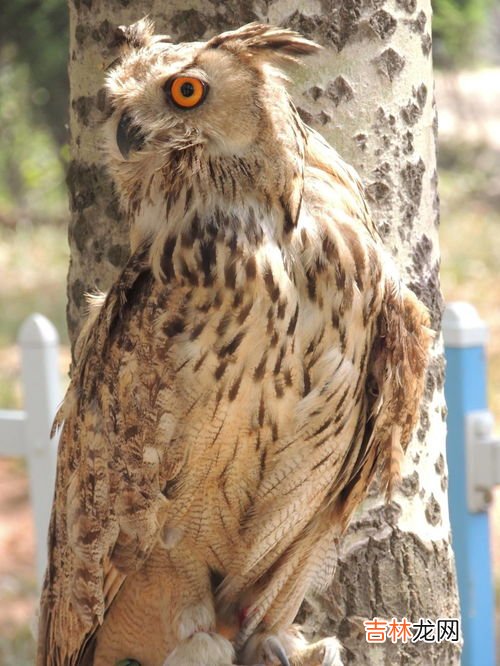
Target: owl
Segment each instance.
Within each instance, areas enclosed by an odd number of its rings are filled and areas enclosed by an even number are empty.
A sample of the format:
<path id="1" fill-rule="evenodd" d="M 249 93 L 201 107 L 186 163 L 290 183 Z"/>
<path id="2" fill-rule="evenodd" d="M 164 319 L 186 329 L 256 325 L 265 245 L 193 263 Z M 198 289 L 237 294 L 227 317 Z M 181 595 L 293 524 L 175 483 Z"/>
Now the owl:
<path id="1" fill-rule="evenodd" d="M 118 31 L 120 54 L 106 78 L 109 114 L 105 129 L 106 158 L 130 226 L 130 259 L 106 295 L 93 297 L 89 315 L 78 341 L 70 386 L 55 423 L 61 430 L 56 489 L 49 533 L 49 560 L 41 601 L 37 665 L 42 666 L 220 666 L 239 665 L 338 666 L 342 658 L 336 638 L 309 644 L 294 620 L 307 591 L 328 584 L 335 565 L 337 542 L 376 474 L 381 491 L 390 494 L 418 415 L 431 334 L 426 309 L 404 285 L 371 220 L 358 176 L 324 139 L 302 121 L 286 90 L 285 66 L 320 48 L 294 31 L 254 23 L 203 42 L 173 44 L 144 20 Z"/>

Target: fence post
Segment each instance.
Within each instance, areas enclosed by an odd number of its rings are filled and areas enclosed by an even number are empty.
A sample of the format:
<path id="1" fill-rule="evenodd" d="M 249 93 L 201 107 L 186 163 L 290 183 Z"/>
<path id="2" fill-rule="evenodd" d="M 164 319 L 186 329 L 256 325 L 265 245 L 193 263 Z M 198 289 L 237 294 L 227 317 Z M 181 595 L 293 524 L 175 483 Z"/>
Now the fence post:
<path id="1" fill-rule="evenodd" d="M 18 337 L 22 359 L 22 379 L 26 417 L 25 438 L 35 530 L 37 559 L 36 564 L 38 585 L 41 586 L 46 564 L 47 536 L 55 479 L 57 452 L 57 437 L 50 439 L 51 425 L 61 398 L 59 374 L 59 338 L 56 329 L 47 318 L 39 314 L 33 314 L 26 319 L 22 325 Z"/>
<path id="2" fill-rule="evenodd" d="M 447 305 L 443 319 L 443 331 L 447 367 L 446 371 L 445 394 L 448 410 L 447 452 L 449 473 L 449 492 L 450 514 L 459 588 L 464 644 L 461 666 L 495 666 L 494 626 L 494 600 L 490 554 L 489 520 L 486 506 L 471 510 L 470 494 L 471 474 L 471 458 L 467 451 L 467 422 L 472 412 L 485 411 L 487 406 L 485 348 L 487 329 L 474 307 L 467 303 L 458 302 Z"/>

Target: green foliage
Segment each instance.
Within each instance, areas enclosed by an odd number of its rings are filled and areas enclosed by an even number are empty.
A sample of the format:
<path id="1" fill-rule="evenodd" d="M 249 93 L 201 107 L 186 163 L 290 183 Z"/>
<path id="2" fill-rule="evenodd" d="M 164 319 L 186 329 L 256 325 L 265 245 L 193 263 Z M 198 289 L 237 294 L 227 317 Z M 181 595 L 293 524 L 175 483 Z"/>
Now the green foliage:
<path id="1" fill-rule="evenodd" d="M 434 60 L 438 65 L 450 67 L 460 67 L 472 65 L 477 59 L 477 47 L 481 32 L 488 16 L 488 12 L 493 0 L 432 0 L 433 12 L 433 26 Z"/>
<path id="2" fill-rule="evenodd" d="M 27 220 L 43 221 L 60 216 L 65 199 L 63 166 L 59 155 L 60 149 L 53 135 L 42 125 L 34 121 L 33 101 L 43 94 L 43 89 L 33 89 L 29 66 L 24 63 L 19 63 L 15 57 L 15 49 L 7 44 L 0 51 L 0 125 L 3 129 L 0 133 L 0 218 L 9 221 L 15 216 L 17 222 Z"/>
<path id="3" fill-rule="evenodd" d="M 60 217 L 65 207 L 64 174 L 64 146 L 67 142 L 67 129 L 68 83 L 67 78 L 68 20 L 65 0 L 0 0 L 0 25 L 7 29 L 0 31 L 0 161 L 0 222 L 15 223 L 26 221 L 45 221 Z"/>
<path id="4" fill-rule="evenodd" d="M 67 64 L 68 42 L 68 21 L 66 0 L 0 0 L 0 25 L 4 27 L 0 32 L 0 50 L 3 51 L 6 46 L 10 48 L 14 61 L 28 66 L 34 119 L 48 127 L 60 146 L 67 141 L 67 117 L 68 89 Z"/>

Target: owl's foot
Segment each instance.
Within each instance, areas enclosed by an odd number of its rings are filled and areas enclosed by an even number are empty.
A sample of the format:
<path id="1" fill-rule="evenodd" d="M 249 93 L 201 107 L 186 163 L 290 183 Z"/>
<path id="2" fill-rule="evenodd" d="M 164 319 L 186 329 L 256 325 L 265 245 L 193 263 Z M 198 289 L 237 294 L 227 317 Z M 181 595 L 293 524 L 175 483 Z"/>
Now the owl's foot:
<path id="1" fill-rule="evenodd" d="M 336 638 L 327 638 L 309 645 L 296 627 L 292 627 L 287 631 L 281 631 L 274 635 L 257 634 L 251 637 L 244 647 L 239 661 L 243 664 L 248 664 L 254 666 L 343 666 L 340 644 Z"/>
<path id="2" fill-rule="evenodd" d="M 233 646 L 228 640 L 217 634 L 213 633 L 197 632 L 187 639 L 181 642 L 173 651 L 166 660 L 163 666 L 230 666 L 233 664 L 234 652 Z"/>
<path id="3" fill-rule="evenodd" d="M 343 666 L 343 662 L 341 656 L 341 646 L 339 642 L 336 638 L 330 637 L 306 646 L 294 653 L 290 659 L 290 666 Z"/>

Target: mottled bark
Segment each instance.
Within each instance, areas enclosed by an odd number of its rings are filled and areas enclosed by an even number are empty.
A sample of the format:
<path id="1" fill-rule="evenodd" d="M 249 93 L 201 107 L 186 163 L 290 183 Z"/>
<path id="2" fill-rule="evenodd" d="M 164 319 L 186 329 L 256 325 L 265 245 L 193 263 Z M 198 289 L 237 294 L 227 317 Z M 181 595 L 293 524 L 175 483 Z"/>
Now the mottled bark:
<path id="1" fill-rule="evenodd" d="M 70 230 L 71 260 L 68 284 L 68 326 L 74 341 L 85 311 L 84 291 L 107 288 L 127 256 L 127 229 L 113 192 L 113 185 L 102 166 L 99 129 L 103 108 L 102 85 L 105 67 L 114 60 L 114 25 L 130 23 L 148 13 L 159 29 L 177 39 L 191 41 L 257 19 L 294 28 L 325 45 L 325 51 L 293 72 L 295 100 L 304 118 L 322 132 L 363 177 L 373 213 L 387 245 L 394 253 L 410 286 L 430 308 L 434 328 L 439 331 L 441 312 L 437 234 L 438 208 L 435 145 L 436 118 L 433 97 L 429 0 L 233 0 L 221 1 L 107 0 L 70 0 L 71 30 L 70 60 L 72 160 L 68 175 L 72 213 Z M 340 563 L 333 583 L 326 593 L 308 602 L 302 611 L 311 627 L 319 634 L 337 633 L 345 647 L 347 664 L 387 664 L 459 664 L 458 646 L 447 642 L 367 645 L 362 620 L 374 617 L 420 619 L 458 616 L 458 602 L 449 530 L 443 389 L 444 367 L 438 338 L 427 381 L 427 389 L 419 426 L 406 460 L 402 489 L 387 508 L 373 491 L 342 542 Z"/>

